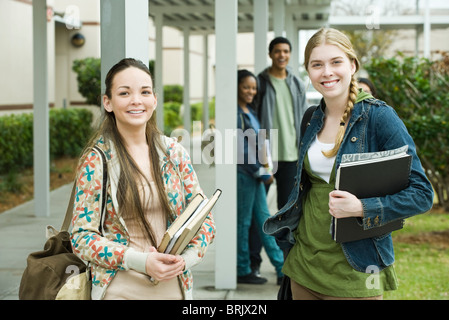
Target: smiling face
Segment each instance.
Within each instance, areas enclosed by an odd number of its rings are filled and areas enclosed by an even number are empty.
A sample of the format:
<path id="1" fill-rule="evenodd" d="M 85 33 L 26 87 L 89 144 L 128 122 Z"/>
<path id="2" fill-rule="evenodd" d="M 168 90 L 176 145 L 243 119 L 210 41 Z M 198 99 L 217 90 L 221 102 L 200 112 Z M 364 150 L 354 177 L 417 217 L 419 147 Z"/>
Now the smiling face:
<path id="1" fill-rule="evenodd" d="M 272 67 L 279 70 L 285 69 L 288 65 L 291 53 L 290 46 L 286 43 L 279 43 L 273 46 L 273 50 L 268 54 L 272 61 Z"/>
<path id="2" fill-rule="evenodd" d="M 238 101 L 239 105 L 244 106 L 250 104 L 253 100 L 257 92 L 257 83 L 255 78 L 251 76 L 246 76 L 248 77 L 243 78 L 238 85 Z"/>
<path id="3" fill-rule="evenodd" d="M 115 74 L 113 79 L 109 97 L 104 94 L 103 101 L 104 107 L 106 111 L 114 113 L 119 132 L 123 132 L 123 130 L 134 130 L 145 129 L 146 124 L 151 117 L 157 105 L 157 100 L 154 94 L 151 76 L 145 72 L 135 67 L 129 67 Z"/>
<path id="4" fill-rule="evenodd" d="M 346 54 L 341 49 L 335 45 L 325 44 L 314 47 L 310 55 L 310 57 L 307 68 L 311 82 L 315 89 L 322 94 L 325 100 L 341 98 L 339 99 L 346 101 L 349 93 L 348 91 L 352 76 L 356 71 L 356 66 L 354 62 L 348 58 Z"/>

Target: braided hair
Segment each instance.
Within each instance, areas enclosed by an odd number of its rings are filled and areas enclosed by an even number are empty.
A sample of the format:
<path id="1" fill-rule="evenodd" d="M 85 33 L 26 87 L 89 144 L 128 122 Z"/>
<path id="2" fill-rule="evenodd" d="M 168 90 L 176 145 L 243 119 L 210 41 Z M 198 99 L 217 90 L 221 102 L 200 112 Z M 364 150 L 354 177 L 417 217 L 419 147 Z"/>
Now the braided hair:
<path id="1" fill-rule="evenodd" d="M 346 108 L 340 120 L 340 126 L 336 138 L 335 144 L 333 149 L 327 151 L 323 151 L 324 155 L 329 158 L 335 156 L 337 153 L 343 140 L 345 132 L 345 125 L 349 118 L 354 107 L 358 92 L 358 82 L 354 75 L 359 69 L 359 62 L 352 45 L 347 36 L 338 30 L 331 28 L 322 28 L 314 34 L 309 40 L 305 49 L 305 54 L 304 65 L 307 71 L 311 53 L 314 48 L 323 44 L 335 45 L 344 52 L 351 61 L 355 63 L 356 69 L 352 76 L 348 91 L 348 99 Z"/>

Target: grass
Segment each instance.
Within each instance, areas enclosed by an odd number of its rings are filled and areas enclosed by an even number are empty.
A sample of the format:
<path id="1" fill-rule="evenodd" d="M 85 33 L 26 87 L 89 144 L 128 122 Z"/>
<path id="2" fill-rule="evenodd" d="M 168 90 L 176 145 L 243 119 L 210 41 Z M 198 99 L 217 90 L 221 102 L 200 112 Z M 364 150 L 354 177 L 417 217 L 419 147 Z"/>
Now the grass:
<path id="1" fill-rule="evenodd" d="M 430 213 L 420 215 L 407 219 L 403 229 L 394 233 L 393 237 L 396 259 L 395 268 L 399 282 L 399 286 L 398 290 L 384 293 L 384 300 L 449 300 L 449 213 L 443 213 L 436 211 L 431 211 Z"/>
<path id="2" fill-rule="evenodd" d="M 396 258 L 395 267 L 399 283 L 399 290 L 384 292 L 384 300 L 449 300 L 449 213 L 434 210 L 426 214 L 415 216 L 406 220 L 406 224 L 402 230 L 393 233 L 393 238 Z M 33 198 L 33 190 L 32 169 L 21 172 L 20 179 L 15 175 L 0 177 L 0 213 L 23 202 Z M 73 173 L 78 159 L 63 158 L 55 161 L 51 167 L 51 189 L 73 181 Z M 19 188 L 19 192 L 10 191 L 5 192 L 12 187 Z"/>

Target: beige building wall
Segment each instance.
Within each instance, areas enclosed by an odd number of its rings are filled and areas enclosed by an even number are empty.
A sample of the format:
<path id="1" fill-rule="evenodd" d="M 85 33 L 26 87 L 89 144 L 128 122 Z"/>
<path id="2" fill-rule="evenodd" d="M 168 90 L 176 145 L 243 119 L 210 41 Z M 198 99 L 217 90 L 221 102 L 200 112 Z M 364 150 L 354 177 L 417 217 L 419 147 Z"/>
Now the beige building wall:
<path id="1" fill-rule="evenodd" d="M 82 24 L 81 28 L 77 29 L 66 23 L 56 23 L 55 30 L 55 79 L 57 79 L 55 86 L 55 106 L 60 107 L 72 105 L 84 105 L 84 99 L 78 91 L 76 73 L 72 71 L 73 61 L 89 57 L 94 57 L 98 58 L 101 56 L 100 41 L 100 1 L 84 0 L 54 0 L 53 5 L 53 11 L 59 15 L 65 16 L 69 23 L 71 19 L 79 19 Z M 76 33 L 80 33 L 85 37 L 86 41 L 82 47 L 76 47 L 71 44 L 71 39 Z"/>
<path id="2" fill-rule="evenodd" d="M 398 36 L 392 44 L 388 51 L 388 56 L 394 56 L 398 50 L 408 55 L 414 55 L 416 46 L 416 30 L 398 30 Z M 449 52 L 449 29 L 433 29 L 431 32 L 430 41 L 431 45 L 430 49 L 432 58 L 438 58 L 439 56 L 434 54 L 437 51 L 445 51 Z M 418 55 L 423 57 L 424 39 L 422 31 L 418 36 Z"/>
<path id="3" fill-rule="evenodd" d="M 48 62 L 49 102 L 56 107 L 84 105 L 84 98 L 78 93 L 76 75 L 72 70 L 73 60 L 89 57 L 101 57 L 100 40 L 100 0 L 47 0 L 47 4 L 55 15 L 79 18 L 82 24 L 81 29 L 74 29 L 63 23 L 50 19 L 47 25 L 48 51 Z M 31 108 L 33 101 L 33 76 L 32 0 L 0 0 L 0 37 L 1 41 L 0 62 L 1 75 L 0 79 L 0 109 Z M 183 32 L 169 27 L 163 27 L 163 78 L 164 84 L 184 84 L 184 69 Z M 191 103 L 202 101 L 203 91 L 204 35 L 190 35 L 190 74 L 189 78 Z M 254 37 L 252 33 L 242 33 L 237 36 L 237 63 L 239 68 L 244 68 L 254 71 Z M 401 30 L 400 36 L 396 39 L 390 50 L 391 54 L 398 50 L 413 54 L 415 49 L 415 30 Z M 208 35 L 208 92 L 210 97 L 215 96 L 215 35 Z M 431 51 L 440 50 L 449 51 L 449 29 L 434 29 L 431 34 Z M 155 58 L 155 26 L 150 18 L 149 28 L 150 60 Z M 84 35 L 86 41 L 83 47 L 77 48 L 70 43 L 71 37 L 78 32 Z M 422 33 L 419 38 L 419 47 L 422 54 L 423 42 Z M 266 56 L 268 67 L 269 61 L 267 51 L 259 53 Z M 267 42 L 273 38 L 268 36 Z"/>
<path id="4" fill-rule="evenodd" d="M 33 79 L 32 75 L 33 69 L 32 25 L 32 6 L 24 2 L 8 0 L 0 1 L 0 37 L 1 41 L 0 60 L 0 68 L 1 72 L 0 81 L 0 105 L 26 105 L 31 103 L 33 99 Z M 54 46 L 52 43 L 52 28 L 48 27 L 48 51 L 50 52 Z"/>

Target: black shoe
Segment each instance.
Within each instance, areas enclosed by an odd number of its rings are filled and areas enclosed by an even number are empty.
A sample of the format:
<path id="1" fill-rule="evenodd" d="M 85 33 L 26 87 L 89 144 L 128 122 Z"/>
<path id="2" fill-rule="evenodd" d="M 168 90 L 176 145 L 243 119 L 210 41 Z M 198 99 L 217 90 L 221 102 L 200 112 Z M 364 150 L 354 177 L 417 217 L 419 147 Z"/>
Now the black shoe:
<path id="1" fill-rule="evenodd" d="M 255 276 L 260 277 L 260 265 L 253 267 L 251 267 L 252 271 L 252 272 Z"/>
<path id="2" fill-rule="evenodd" d="M 239 283 L 254 284 L 263 284 L 267 282 L 267 279 L 256 275 L 252 273 L 249 274 L 244 276 L 238 276 L 237 282 Z"/>

